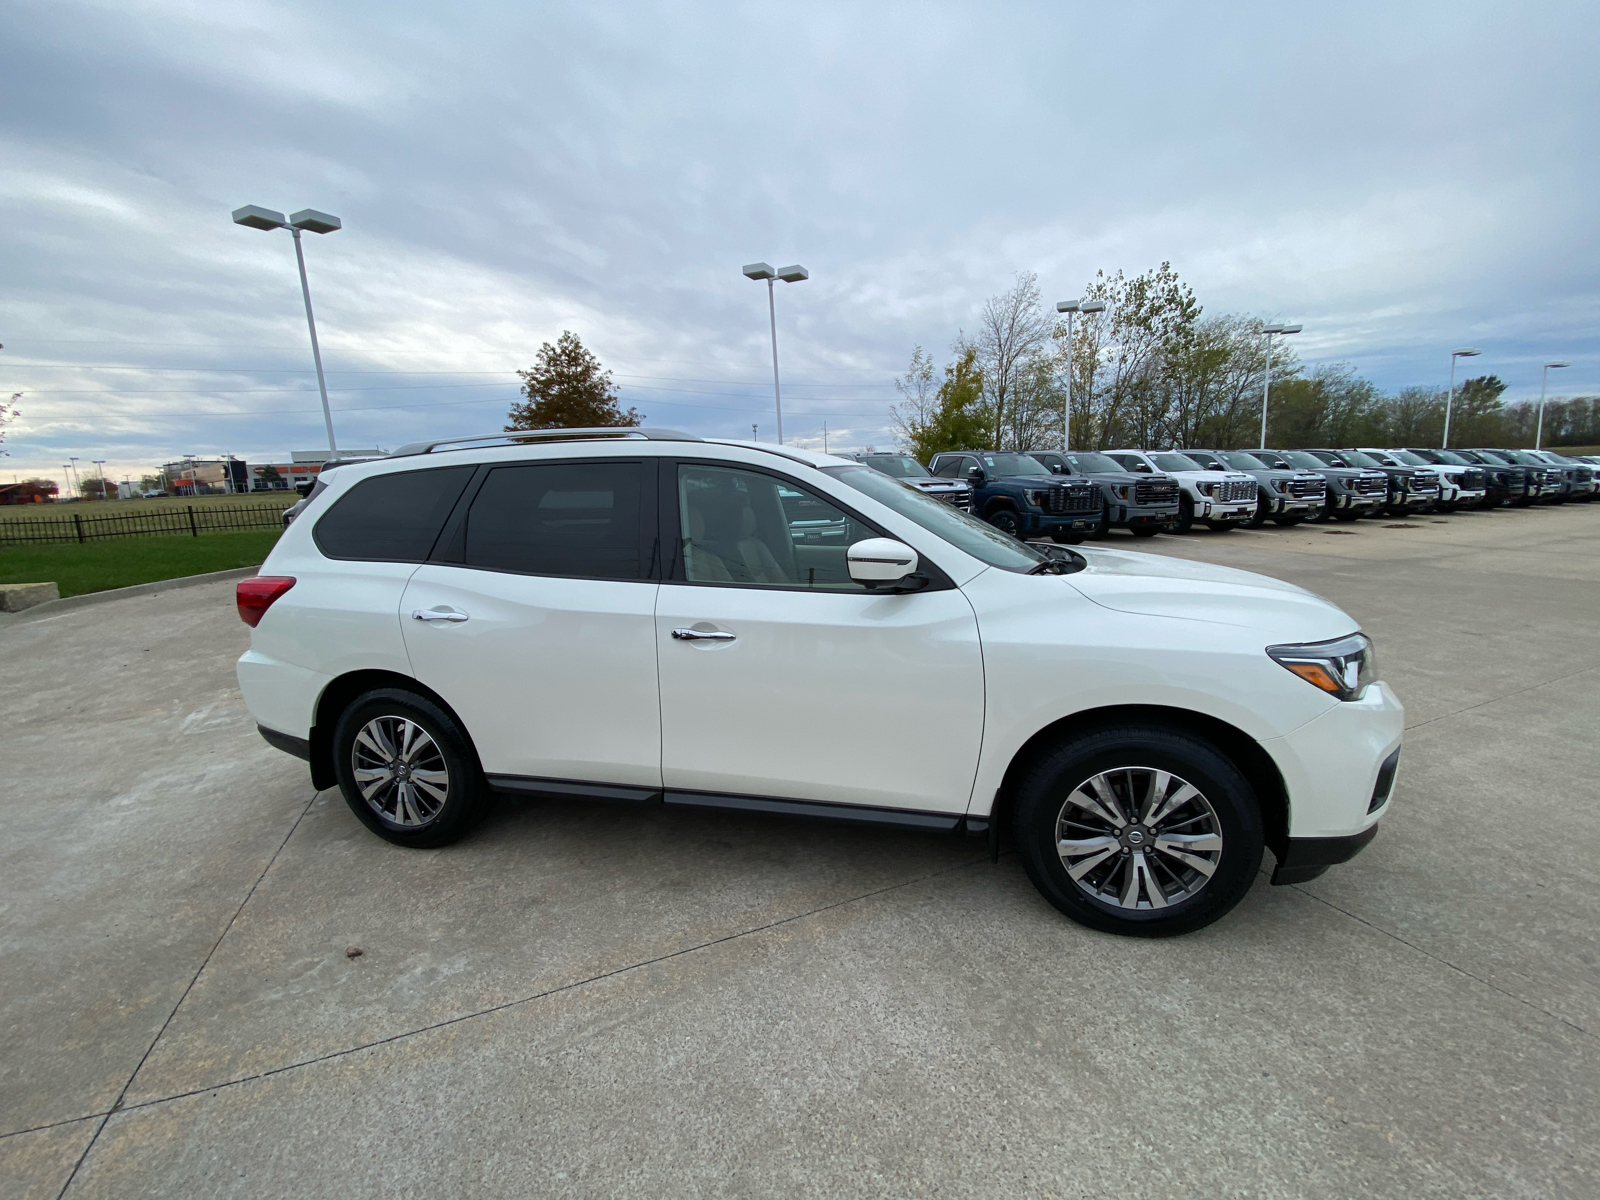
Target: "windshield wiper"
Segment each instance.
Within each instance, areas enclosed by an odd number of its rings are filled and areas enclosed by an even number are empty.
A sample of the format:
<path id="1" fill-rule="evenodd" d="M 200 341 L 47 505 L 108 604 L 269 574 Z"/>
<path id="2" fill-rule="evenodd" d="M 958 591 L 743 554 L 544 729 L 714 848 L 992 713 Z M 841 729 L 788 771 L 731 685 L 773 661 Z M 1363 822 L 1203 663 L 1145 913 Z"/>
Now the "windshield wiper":
<path id="1" fill-rule="evenodd" d="M 1070 573 L 1074 568 L 1067 562 L 1052 558 L 1041 561 L 1027 571 L 1028 575 L 1051 574 L 1063 574 Z"/>
<path id="2" fill-rule="evenodd" d="M 1054 574 L 1072 574 L 1087 567 L 1087 559 L 1080 554 L 1061 546 L 1040 546 L 1030 543 L 1046 555 L 1045 559 L 1032 567 L 1025 573 L 1031 575 Z"/>

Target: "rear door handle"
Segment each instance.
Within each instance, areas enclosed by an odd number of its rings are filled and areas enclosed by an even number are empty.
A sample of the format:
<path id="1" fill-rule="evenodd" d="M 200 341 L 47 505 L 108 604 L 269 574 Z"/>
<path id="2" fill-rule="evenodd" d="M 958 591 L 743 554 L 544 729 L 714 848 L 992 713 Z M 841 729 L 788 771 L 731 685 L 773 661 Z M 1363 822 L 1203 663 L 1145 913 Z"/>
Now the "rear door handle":
<path id="1" fill-rule="evenodd" d="M 672 635 L 674 639 L 687 641 L 700 640 L 727 641 L 736 640 L 736 634 L 730 632 L 716 631 L 704 631 L 691 628 L 681 628 L 672 630 Z"/>
<path id="2" fill-rule="evenodd" d="M 428 622 L 439 621 L 454 623 L 466 622 L 470 618 L 466 613 L 450 610 L 446 611 L 419 609 L 414 609 L 411 615 L 415 619 Z"/>

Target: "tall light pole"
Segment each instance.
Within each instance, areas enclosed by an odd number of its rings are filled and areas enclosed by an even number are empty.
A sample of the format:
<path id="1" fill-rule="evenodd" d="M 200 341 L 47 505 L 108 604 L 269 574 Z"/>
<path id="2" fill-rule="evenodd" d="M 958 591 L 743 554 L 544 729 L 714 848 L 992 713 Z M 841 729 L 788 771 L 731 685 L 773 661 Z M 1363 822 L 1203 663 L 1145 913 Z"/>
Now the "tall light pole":
<path id="1" fill-rule="evenodd" d="M 763 280 L 768 284 L 769 298 L 769 321 L 771 333 L 775 404 L 777 424 L 777 443 L 783 445 L 783 434 L 775 317 L 774 279 L 790 283 L 804 281 L 810 277 L 807 269 L 797 264 L 775 270 L 764 261 L 745 265 L 742 269 L 744 275 L 753 280 Z"/>
<path id="2" fill-rule="evenodd" d="M 1475 348 L 1466 347 L 1457 349 L 1452 352 L 1449 389 L 1447 393 L 1447 402 L 1442 443 L 1441 449 L 1448 449 L 1448 443 L 1453 403 L 1454 378 L 1456 367 L 1456 360 L 1460 358 L 1480 356 L 1481 351 Z"/>
<path id="3" fill-rule="evenodd" d="M 1264 368 L 1263 399 L 1260 444 L 1261 449 L 1266 449 L 1271 367 L 1271 336 L 1276 335 L 1289 335 L 1296 334 L 1304 328 L 1301 324 L 1270 323 L 1263 326 L 1266 349 Z"/>
<path id="4" fill-rule="evenodd" d="M 91 460 L 99 469 L 99 477 L 101 485 L 100 493 L 102 501 L 108 500 L 105 490 L 105 479 L 103 467 L 107 460 Z"/>
<path id="5" fill-rule="evenodd" d="M 236 224 L 264 231 L 287 228 L 293 236 L 308 326 L 327 433 L 330 456 L 337 457 L 337 450 L 314 319 L 302 247 L 302 231 L 324 234 L 342 229 L 342 222 L 337 217 L 310 209 L 302 210 L 286 218 L 279 212 L 251 205 L 233 211 L 232 218 Z"/>
<path id="6" fill-rule="evenodd" d="M 1549 361 L 1544 364 L 1540 404 L 1538 418 L 1535 450 L 1542 449 L 1542 426 L 1546 399 L 1549 370 L 1569 367 L 1570 363 L 1563 361 Z"/>
<path id="7" fill-rule="evenodd" d="M 1078 300 L 1076 301 L 1059 301 L 1056 306 L 1058 313 L 1065 313 L 1067 317 L 1067 347 L 1066 364 L 1067 386 L 1063 425 L 1063 452 L 1070 450 L 1070 419 L 1072 403 L 1073 368 L 1073 319 L 1076 313 L 1097 313 L 1103 311 L 1106 306 L 1102 301 Z"/>

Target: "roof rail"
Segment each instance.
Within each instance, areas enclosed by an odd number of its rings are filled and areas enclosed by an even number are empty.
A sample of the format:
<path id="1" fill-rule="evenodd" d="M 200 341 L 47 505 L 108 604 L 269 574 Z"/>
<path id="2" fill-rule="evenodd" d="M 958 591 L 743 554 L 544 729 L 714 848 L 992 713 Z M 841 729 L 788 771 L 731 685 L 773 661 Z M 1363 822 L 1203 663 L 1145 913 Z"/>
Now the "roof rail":
<path id="1" fill-rule="evenodd" d="M 501 442 L 511 443 L 618 438 L 636 438 L 648 440 L 697 442 L 703 440 L 694 435 L 674 430 L 633 427 L 597 427 L 593 428 L 561 428 L 509 431 L 473 436 L 434 440 L 407 444 L 393 451 L 389 458 L 433 453 L 438 448 L 467 448 L 469 444 Z"/>

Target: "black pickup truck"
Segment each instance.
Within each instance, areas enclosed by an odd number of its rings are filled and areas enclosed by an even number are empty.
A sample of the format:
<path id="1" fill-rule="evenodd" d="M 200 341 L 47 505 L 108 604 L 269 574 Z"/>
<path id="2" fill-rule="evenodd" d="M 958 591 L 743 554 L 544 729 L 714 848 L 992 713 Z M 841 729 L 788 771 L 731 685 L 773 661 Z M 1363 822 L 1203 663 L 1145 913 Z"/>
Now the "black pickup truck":
<path id="1" fill-rule="evenodd" d="M 1253 456 L 1277 469 L 1310 471 L 1321 475 L 1326 484 L 1321 511 L 1309 516 L 1312 521 L 1340 520 L 1350 522 L 1378 511 L 1387 503 L 1388 479 L 1380 469 L 1334 467 L 1306 451 L 1258 450 L 1250 451 Z"/>
<path id="2" fill-rule="evenodd" d="M 965 480 L 972 488 L 972 513 L 1006 533 L 1024 539 L 1046 536 L 1057 542 L 1074 544 L 1098 530 L 1103 512 L 1100 486 L 1086 479 L 1054 476 L 1044 465 L 1024 454 L 971 451 L 937 454 L 928 465 L 934 476 Z"/>
<path id="3" fill-rule="evenodd" d="M 1135 536 L 1151 536 L 1167 529 L 1177 522 L 1180 503 L 1180 485 L 1167 475 L 1138 474 L 1128 471 L 1108 456 L 1096 452 L 1036 450 L 1025 452 L 1056 475 L 1089 479 L 1100 486 L 1104 504 L 1098 536 L 1113 528 L 1126 528 Z"/>
<path id="4" fill-rule="evenodd" d="M 972 490 L 965 481 L 934 476 L 917 460 L 907 455 L 873 452 L 844 453 L 837 456 L 871 467 L 881 473 L 898 479 L 961 510 L 970 512 L 972 507 Z"/>

